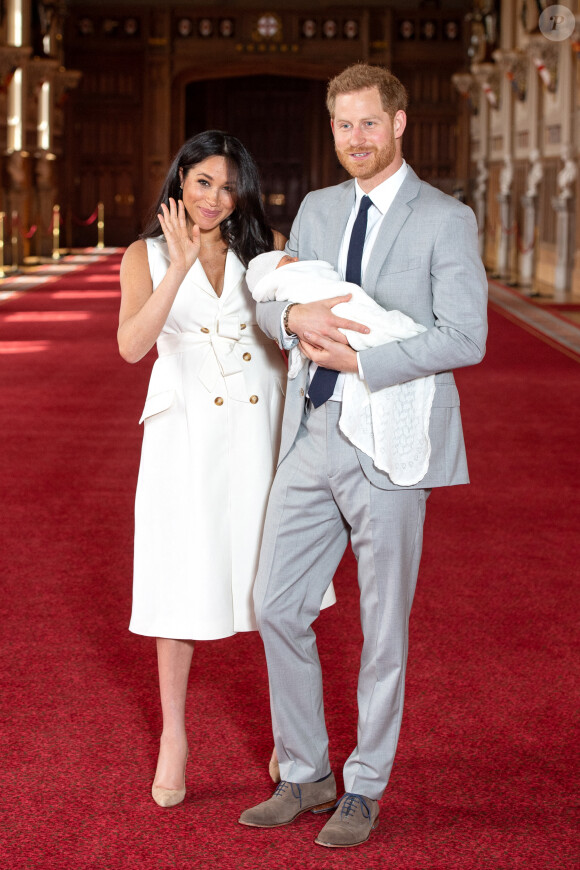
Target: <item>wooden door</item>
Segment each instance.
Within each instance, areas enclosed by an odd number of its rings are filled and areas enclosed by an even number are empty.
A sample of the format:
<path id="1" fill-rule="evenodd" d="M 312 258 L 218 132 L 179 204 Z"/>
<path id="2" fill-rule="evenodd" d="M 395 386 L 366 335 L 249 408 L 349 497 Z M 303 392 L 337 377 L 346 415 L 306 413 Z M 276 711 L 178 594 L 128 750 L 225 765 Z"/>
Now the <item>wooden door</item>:
<path id="1" fill-rule="evenodd" d="M 344 174 L 335 157 L 325 101 L 325 82 L 296 78 L 262 75 L 190 83 L 186 89 L 186 138 L 205 129 L 221 129 L 238 137 L 251 152 L 259 166 L 267 214 L 272 226 L 287 235 L 303 198 L 309 190 L 343 180 Z"/>
<path id="2" fill-rule="evenodd" d="M 127 245 L 134 241 L 140 231 L 143 138 L 142 77 L 138 67 L 116 57 L 109 57 L 106 62 L 86 61 L 80 86 L 72 97 L 67 118 L 66 151 L 69 157 L 65 165 L 65 203 L 66 242 L 74 247 L 97 245 L 97 225 L 95 220 L 88 222 L 100 202 L 104 204 L 105 245 Z"/>

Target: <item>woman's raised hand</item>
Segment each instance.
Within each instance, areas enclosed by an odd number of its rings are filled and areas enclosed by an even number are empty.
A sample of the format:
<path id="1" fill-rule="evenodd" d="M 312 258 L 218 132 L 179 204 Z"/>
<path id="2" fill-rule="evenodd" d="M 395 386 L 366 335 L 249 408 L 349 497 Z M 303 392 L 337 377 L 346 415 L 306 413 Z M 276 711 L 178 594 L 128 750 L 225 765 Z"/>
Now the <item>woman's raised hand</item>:
<path id="1" fill-rule="evenodd" d="M 160 223 L 168 248 L 171 264 L 181 271 L 187 272 L 196 260 L 200 250 L 200 228 L 194 224 L 188 229 L 185 209 L 182 199 L 177 202 L 170 196 L 169 201 L 169 208 L 165 203 L 161 203 L 161 212 L 158 216 Z"/>

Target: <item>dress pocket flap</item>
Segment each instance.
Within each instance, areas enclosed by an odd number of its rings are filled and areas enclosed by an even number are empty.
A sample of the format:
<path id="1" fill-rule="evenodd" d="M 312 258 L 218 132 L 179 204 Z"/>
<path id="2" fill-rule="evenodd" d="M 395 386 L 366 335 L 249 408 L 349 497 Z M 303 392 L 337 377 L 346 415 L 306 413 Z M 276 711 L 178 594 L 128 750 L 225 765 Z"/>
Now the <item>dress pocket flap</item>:
<path id="1" fill-rule="evenodd" d="M 175 395 L 175 390 L 168 390 L 147 397 L 142 415 L 139 421 L 139 425 L 146 419 L 168 409 L 173 403 Z"/>

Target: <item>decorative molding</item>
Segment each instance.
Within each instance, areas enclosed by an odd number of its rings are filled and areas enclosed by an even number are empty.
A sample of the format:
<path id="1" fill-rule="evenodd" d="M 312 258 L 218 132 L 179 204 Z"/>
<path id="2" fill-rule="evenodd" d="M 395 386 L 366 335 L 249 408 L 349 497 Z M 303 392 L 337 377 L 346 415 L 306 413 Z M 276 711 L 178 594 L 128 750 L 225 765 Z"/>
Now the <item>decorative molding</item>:
<path id="1" fill-rule="evenodd" d="M 492 63 L 483 63 L 481 64 L 473 64 L 471 68 L 473 74 L 488 102 L 492 108 L 498 109 L 500 105 L 500 72 L 496 64 Z"/>
<path id="2" fill-rule="evenodd" d="M 572 50 L 574 51 L 577 58 L 580 57 L 580 14 L 575 14 L 575 28 L 570 38 Z"/>
<path id="3" fill-rule="evenodd" d="M 57 107 L 61 105 L 67 92 L 73 90 L 78 86 L 83 74 L 80 70 L 69 70 L 61 68 L 54 73 L 53 79 L 55 104 Z"/>
<path id="4" fill-rule="evenodd" d="M 537 196 L 537 189 L 544 176 L 543 164 L 542 162 L 540 153 L 538 149 L 533 149 L 529 155 L 530 167 L 526 179 L 526 197 L 533 198 Z"/>
<path id="5" fill-rule="evenodd" d="M 486 162 L 482 157 L 477 162 L 477 174 L 475 184 L 475 190 L 474 192 L 476 197 L 485 197 L 487 190 L 487 184 L 489 173 Z"/>
<path id="6" fill-rule="evenodd" d="M 578 169 L 577 164 L 573 157 L 572 147 L 569 145 L 564 145 L 561 151 L 561 158 L 564 164 L 557 176 L 558 196 L 558 200 L 567 200 L 572 198 L 574 194 L 573 188 L 578 174 Z"/>
<path id="7" fill-rule="evenodd" d="M 479 100 L 481 92 L 478 83 L 473 75 L 467 71 L 462 73 L 456 73 L 452 75 L 451 79 L 454 86 L 458 92 L 468 103 L 471 111 L 473 115 L 477 115 L 479 111 Z"/>
<path id="8" fill-rule="evenodd" d="M 557 88 L 558 78 L 559 43 L 551 42 L 541 35 L 532 35 L 529 40 L 526 51 L 538 73 L 546 89 L 551 92 L 555 92 Z"/>
<path id="9" fill-rule="evenodd" d="M 510 155 L 505 155 L 502 168 L 500 172 L 499 179 L 500 196 L 508 197 L 511 190 L 513 180 L 514 168 L 512 159 Z"/>
<path id="10" fill-rule="evenodd" d="M 528 67 L 529 61 L 528 57 L 524 52 L 516 50 L 512 51 L 505 51 L 498 49 L 493 54 L 493 58 L 496 62 L 510 83 L 516 99 L 524 101 L 526 97 Z"/>
<path id="11" fill-rule="evenodd" d="M 0 46 L 0 87 L 5 88 L 14 74 L 15 70 L 26 64 L 32 52 L 32 47 Z"/>
<path id="12" fill-rule="evenodd" d="M 26 66 L 27 74 L 28 93 L 32 97 L 45 81 L 53 82 L 54 74 L 61 68 L 57 59 L 33 57 Z"/>

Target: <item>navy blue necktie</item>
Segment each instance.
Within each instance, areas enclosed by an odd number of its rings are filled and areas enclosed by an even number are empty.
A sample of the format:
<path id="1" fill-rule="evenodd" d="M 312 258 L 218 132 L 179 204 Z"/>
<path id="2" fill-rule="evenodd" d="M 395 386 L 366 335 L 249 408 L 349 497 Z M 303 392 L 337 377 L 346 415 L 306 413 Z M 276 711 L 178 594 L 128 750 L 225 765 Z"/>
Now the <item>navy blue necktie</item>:
<path id="1" fill-rule="evenodd" d="M 360 206 L 353 226 L 347 256 L 346 281 L 360 285 L 361 279 L 362 257 L 366 235 L 368 210 L 372 203 L 371 199 L 365 194 L 361 200 Z M 310 384 L 308 392 L 311 401 L 315 408 L 326 402 L 332 395 L 334 391 L 339 372 L 319 366 L 316 371 Z"/>

